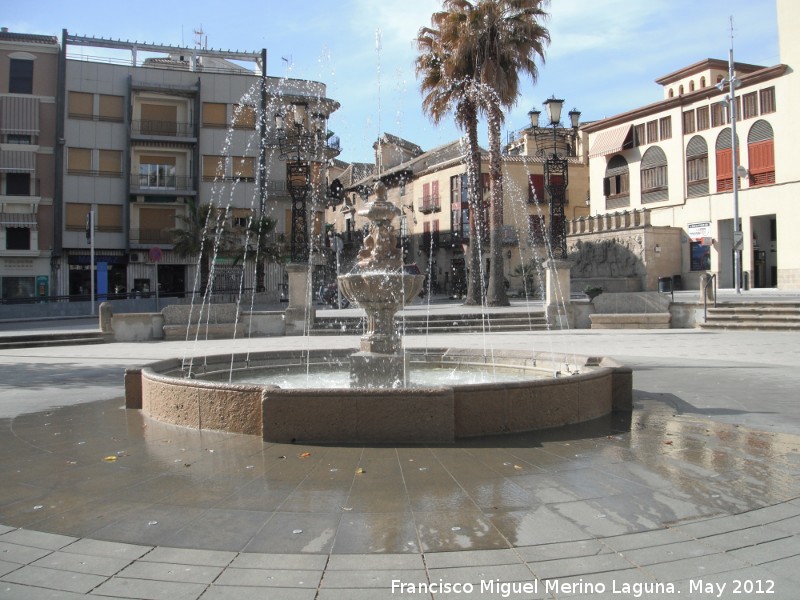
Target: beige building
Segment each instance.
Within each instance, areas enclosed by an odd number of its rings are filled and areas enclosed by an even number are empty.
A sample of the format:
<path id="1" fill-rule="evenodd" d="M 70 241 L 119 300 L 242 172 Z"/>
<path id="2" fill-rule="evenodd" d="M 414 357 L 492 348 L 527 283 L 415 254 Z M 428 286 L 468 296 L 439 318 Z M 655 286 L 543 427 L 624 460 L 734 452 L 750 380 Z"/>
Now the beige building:
<path id="1" fill-rule="evenodd" d="M 14 33 L 4 28 L 0 32 L 0 298 L 11 302 L 28 298 L 47 296 L 51 293 L 51 251 L 53 247 L 53 208 L 55 192 L 56 106 L 59 47 L 57 37 Z"/>
<path id="2" fill-rule="evenodd" d="M 361 178 L 345 182 L 342 202 L 328 209 L 325 218 L 330 233 L 342 238 L 341 271 L 352 269 L 366 223 L 358 213 L 370 199 L 371 187 L 377 176 L 388 187 L 388 199 L 403 211 L 398 223 L 406 264 L 415 263 L 427 277 L 426 284 L 434 294 L 461 295 L 466 291 L 466 252 L 470 242 L 465 147 L 460 140 L 426 151 L 411 142 L 385 133 L 373 146 L 376 156 L 374 169 Z M 548 257 L 549 200 L 544 187 L 544 153 L 550 149 L 552 132 L 540 139 L 529 126 L 519 131 L 507 148 L 503 159 L 504 221 L 503 237 L 505 273 L 511 295 L 525 295 L 526 291 L 521 264 L 534 269 L 535 289 L 527 289 L 528 295 L 539 294 L 543 275 L 536 266 Z M 568 220 L 588 214 L 588 168 L 585 157 L 584 137 L 569 130 L 559 130 L 567 133 L 571 143 L 568 153 L 569 171 L 566 211 Z M 482 151 L 481 188 L 484 200 L 484 216 L 487 227 L 482 246 L 482 267 L 488 275 L 488 226 L 489 172 L 488 153 Z"/>
<path id="3" fill-rule="evenodd" d="M 778 0 L 778 21 L 782 64 L 767 66 L 735 63 L 735 120 L 738 169 L 734 169 L 731 100 L 727 60 L 706 59 L 659 78 L 665 97 L 657 102 L 583 127 L 588 136 L 592 218 L 574 228 L 577 234 L 610 230 L 609 236 L 624 244 L 633 239 L 624 233 L 635 220 L 661 235 L 638 238 L 634 246 L 639 260 L 649 261 L 650 275 L 644 287 L 654 289 L 655 277 L 679 275 L 685 287 L 698 288 L 701 274 L 716 274 L 720 287 L 734 288 L 734 210 L 737 203 L 741 229 L 741 280 L 744 286 L 800 289 L 800 247 L 795 243 L 793 228 L 800 219 L 800 207 L 795 199 L 800 191 L 800 167 L 791 150 L 798 128 L 791 112 L 800 99 L 797 68 L 800 63 L 800 44 L 795 35 L 800 17 L 800 7 L 790 0 Z"/>

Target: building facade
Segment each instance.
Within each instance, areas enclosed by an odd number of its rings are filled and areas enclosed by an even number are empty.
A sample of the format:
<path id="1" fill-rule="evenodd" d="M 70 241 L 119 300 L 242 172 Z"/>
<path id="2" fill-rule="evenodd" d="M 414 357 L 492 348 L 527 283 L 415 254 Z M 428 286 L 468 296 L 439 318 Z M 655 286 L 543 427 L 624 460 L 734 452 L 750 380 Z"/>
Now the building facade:
<path id="1" fill-rule="evenodd" d="M 778 18 L 782 64 L 767 67 L 736 62 L 734 94 L 728 82 L 728 61 L 706 59 L 657 79 L 665 94 L 661 101 L 585 126 L 588 135 L 592 214 L 602 216 L 647 211 L 647 220 L 655 227 L 674 227 L 681 232 L 674 245 L 642 248 L 642 253 L 665 252 L 676 253 L 669 269 L 657 276 L 680 276 L 686 287 L 698 288 L 702 274 L 716 274 L 720 287 L 734 288 L 735 250 L 741 249 L 741 279 L 743 287 L 775 287 L 800 290 L 800 250 L 794 242 L 793 229 L 800 216 L 796 197 L 800 190 L 800 167 L 791 152 L 797 127 L 790 113 L 800 97 L 794 67 L 800 57 L 800 47 L 794 36 L 800 13 L 793 2 L 778 0 Z M 734 215 L 738 206 L 741 240 L 735 234 Z"/>
<path id="2" fill-rule="evenodd" d="M 4 28 L 0 32 L 0 298 L 9 302 L 49 296 L 52 290 L 51 258 L 54 241 L 55 155 L 57 144 L 56 129 L 59 45 L 56 37 L 13 33 Z"/>

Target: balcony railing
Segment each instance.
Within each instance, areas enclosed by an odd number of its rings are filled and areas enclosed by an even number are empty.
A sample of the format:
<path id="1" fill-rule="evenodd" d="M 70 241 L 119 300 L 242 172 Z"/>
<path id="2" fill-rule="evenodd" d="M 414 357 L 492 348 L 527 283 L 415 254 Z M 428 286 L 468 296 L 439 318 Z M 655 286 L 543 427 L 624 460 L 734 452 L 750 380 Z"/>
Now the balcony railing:
<path id="1" fill-rule="evenodd" d="M 159 176 L 144 174 L 132 174 L 130 178 L 131 191 L 134 193 L 145 193 L 149 194 L 158 193 L 170 193 L 194 191 L 194 184 L 192 176 L 160 175 Z"/>
<path id="2" fill-rule="evenodd" d="M 144 136 L 167 137 L 174 137 L 191 138 L 195 137 L 192 124 L 184 122 L 149 120 L 133 120 L 131 123 L 131 131 L 132 135 Z"/>
<path id="3" fill-rule="evenodd" d="M 433 196 L 428 196 L 424 197 L 420 203 L 420 210 L 423 214 L 427 214 L 441 211 L 441 203 L 440 198 L 437 194 Z"/>
<path id="4" fill-rule="evenodd" d="M 38 198 L 41 194 L 40 188 L 41 180 L 39 179 L 31 179 L 27 181 L 27 185 L 18 185 L 18 187 L 11 186 L 11 190 L 7 184 L 5 192 L 0 193 L 0 196 L 4 196 L 16 198 Z"/>
<path id="5" fill-rule="evenodd" d="M 174 236 L 171 229 L 161 229 L 139 228 L 130 230 L 130 242 L 136 244 L 174 244 Z"/>

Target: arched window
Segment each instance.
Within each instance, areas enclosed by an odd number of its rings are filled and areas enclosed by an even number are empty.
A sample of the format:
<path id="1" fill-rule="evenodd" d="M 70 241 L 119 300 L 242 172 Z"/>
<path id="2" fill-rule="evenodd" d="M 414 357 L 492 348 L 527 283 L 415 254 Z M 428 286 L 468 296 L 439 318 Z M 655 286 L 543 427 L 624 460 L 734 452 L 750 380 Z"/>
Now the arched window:
<path id="1" fill-rule="evenodd" d="M 629 176 L 629 169 L 627 161 L 620 155 L 614 155 L 608 163 L 603 183 L 603 192 L 606 199 L 606 209 L 612 209 L 630 207 Z"/>
<path id="2" fill-rule="evenodd" d="M 706 83 L 706 79 L 704 75 L 700 80 L 700 88 L 705 88 L 707 84 Z"/>
<path id="3" fill-rule="evenodd" d="M 715 148 L 716 152 L 716 192 L 732 191 L 733 187 L 732 144 L 732 139 L 731 130 L 727 128 L 721 131 L 717 139 Z M 739 146 L 737 137 L 737 155 Z M 739 163 L 737 156 L 737 164 Z"/>
<path id="4" fill-rule="evenodd" d="M 681 85 L 679 87 L 679 95 L 683 95 L 684 93 L 684 87 L 685 86 Z"/>
<path id="5" fill-rule="evenodd" d="M 690 139 L 686 149 L 686 157 L 687 197 L 695 197 L 709 194 L 708 169 L 708 149 L 706 141 L 702 136 L 696 135 Z"/>
<path id="6" fill-rule="evenodd" d="M 774 136 L 772 126 L 766 120 L 758 120 L 752 126 L 748 135 L 748 160 L 750 177 L 749 182 L 750 187 L 775 183 Z"/>
<path id="7" fill-rule="evenodd" d="M 674 91 L 671 87 L 668 92 L 668 96 L 669 98 L 673 98 L 674 96 Z"/>
<path id="8" fill-rule="evenodd" d="M 689 91 L 691 92 L 695 91 L 695 84 L 693 80 L 689 82 Z"/>
<path id="9" fill-rule="evenodd" d="M 646 151 L 642 157 L 641 164 L 641 189 L 642 193 L 641 202 L 646 203 L 661 201 L 668 199 L 668 180 L 667 157 L 663 150 L 657 146 L 653 146 Z"/>

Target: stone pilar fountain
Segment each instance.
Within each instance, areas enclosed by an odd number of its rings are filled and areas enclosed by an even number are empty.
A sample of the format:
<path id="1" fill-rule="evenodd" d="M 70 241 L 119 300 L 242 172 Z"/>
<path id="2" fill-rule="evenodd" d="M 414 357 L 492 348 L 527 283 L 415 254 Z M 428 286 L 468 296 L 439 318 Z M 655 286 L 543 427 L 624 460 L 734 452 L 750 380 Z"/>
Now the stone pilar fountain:
<path id="1" fill-rule="evenodd" d="M 351 302 L 355 302 L 365 310 L 367 318 L 366 332 L 361 338 L 360 351 L 351 356 L 351 386 L 356 387 L 378 387 L 383 388 L 400 387 L 405 384 L 405 360 L 400 337 L 393 318 L 401 307 L 419 294 L 423 285 L 424 275 L 405 273 L 395 228 L 391 222 L 402 213 L 399 208 L 387 201 L 387 192 L 384 184 L 379 181 L 373 187 L 377 199 L 357 213 L 370 219 L 369 231 L 358 254 L 357 266 L 352 273 L 337 277 L 342 292 Z"/>

